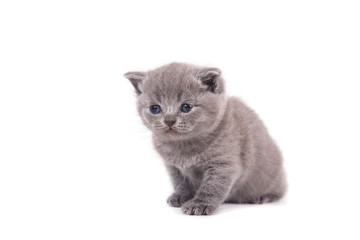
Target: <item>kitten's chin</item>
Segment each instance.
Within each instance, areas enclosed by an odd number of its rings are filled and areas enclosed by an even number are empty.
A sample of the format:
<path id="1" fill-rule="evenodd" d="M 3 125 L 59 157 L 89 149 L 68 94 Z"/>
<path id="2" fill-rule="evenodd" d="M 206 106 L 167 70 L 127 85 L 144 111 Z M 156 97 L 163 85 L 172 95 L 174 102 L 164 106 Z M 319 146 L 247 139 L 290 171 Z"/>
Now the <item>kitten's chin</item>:
<path id="1" fill-rule="evenodd" d="M 178 131 L 174 130 L 176 129 L 170 128 L 164 132 L 166 133 L 164 134 L 178 134 Z"/>

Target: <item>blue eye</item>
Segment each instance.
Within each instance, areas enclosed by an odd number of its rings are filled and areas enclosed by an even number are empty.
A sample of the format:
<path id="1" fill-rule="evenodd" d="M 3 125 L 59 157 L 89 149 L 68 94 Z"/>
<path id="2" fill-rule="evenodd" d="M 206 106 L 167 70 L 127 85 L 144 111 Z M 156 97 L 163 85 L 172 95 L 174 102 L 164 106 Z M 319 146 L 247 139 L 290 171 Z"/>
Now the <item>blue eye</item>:
<path id="1" fill-rule="evenodd" d="M 161 107 L 158 105 L 152 105 L 151 107 L 150 105 L 150 110 L 153 114 L 157 114 L 161 112 Z"/>
<path id="2" fill-rule="evenodd" d="M 185 113 L 191 112 L 190 111 L 192 108 L 192 106 L 188 104 L 183 104 L 181 107 L 181 111 Z"/>

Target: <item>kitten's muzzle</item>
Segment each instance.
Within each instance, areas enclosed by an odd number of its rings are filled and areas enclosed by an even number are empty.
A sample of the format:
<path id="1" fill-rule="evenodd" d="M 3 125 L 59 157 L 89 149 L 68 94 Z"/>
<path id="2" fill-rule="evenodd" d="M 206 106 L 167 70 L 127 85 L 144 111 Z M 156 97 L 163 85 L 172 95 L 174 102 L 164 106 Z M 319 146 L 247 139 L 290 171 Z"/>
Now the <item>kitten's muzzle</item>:
<path id="1" fill-rule="evenodd" d="M 176 122 L 176 118 L 173 116 L 166 116 L 164 120 L 164 122 L 167 126 L 172 127 Z"/>
<path id="2" fill-rule="evenodd" d="M 166 120 L 164 121 L 167 126 L 171 127 L 175 124 L 176 120 Z"/>

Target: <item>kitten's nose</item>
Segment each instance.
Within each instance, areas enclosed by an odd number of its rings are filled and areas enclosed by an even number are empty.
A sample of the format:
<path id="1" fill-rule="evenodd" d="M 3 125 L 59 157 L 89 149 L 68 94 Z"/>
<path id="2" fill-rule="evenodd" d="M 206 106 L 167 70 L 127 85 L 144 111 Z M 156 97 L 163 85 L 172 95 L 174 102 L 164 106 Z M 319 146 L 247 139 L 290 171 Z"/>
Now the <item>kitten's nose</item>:
<path id="1" fill-rule="evenodd" d="M 176 121 L 176 119 L 172 117 L 165 117 L 164 121 L 166 125 L 168 125 L 170 127 L 174 125 Z"/>

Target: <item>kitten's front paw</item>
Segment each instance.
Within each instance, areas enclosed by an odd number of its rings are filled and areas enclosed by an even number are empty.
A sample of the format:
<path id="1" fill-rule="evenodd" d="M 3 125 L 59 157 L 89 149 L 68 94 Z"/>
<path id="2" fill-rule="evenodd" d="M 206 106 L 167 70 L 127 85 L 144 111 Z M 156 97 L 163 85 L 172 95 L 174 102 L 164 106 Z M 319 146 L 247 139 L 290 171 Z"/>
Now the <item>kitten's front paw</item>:
<path id="1" fill-rule="evenodd" d="M 207 203 L 201 200 L 197 199 L 192 199 L 184 204 L 183 206 L 182 204 L 182 210 L 184 214 L 191 215 L 209 215 L 213 213 L 217 208 L 217 205 L 209 203 Z"/>
<path id="2" fill-rule="evenodd" d="M 173 193 L 167 200 L 167 202 L 170 206 L 175 207 L 180 207 L 186 202 L 192 198 L 192 196 L 182 195 L 177 193 Z"/>

